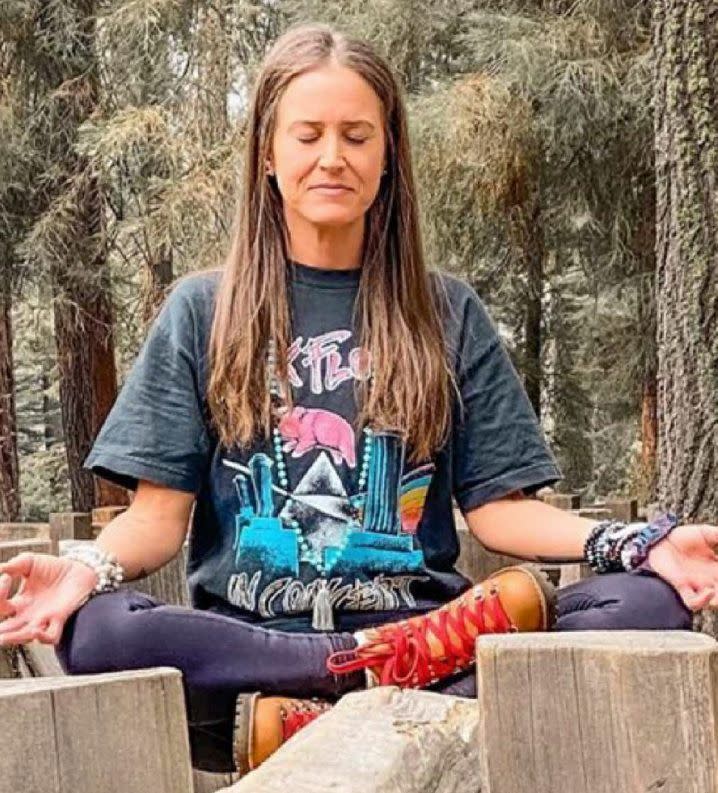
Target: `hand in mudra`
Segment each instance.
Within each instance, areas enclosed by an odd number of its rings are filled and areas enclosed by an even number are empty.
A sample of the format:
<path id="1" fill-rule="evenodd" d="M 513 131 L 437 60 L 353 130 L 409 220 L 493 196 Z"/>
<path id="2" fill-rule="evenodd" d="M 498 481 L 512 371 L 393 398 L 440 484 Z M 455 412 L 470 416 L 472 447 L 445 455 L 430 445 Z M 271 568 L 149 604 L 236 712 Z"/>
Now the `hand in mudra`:
<path id="1" fill-rule="evenodd" d="M 664 539 L 651 548 L 648 555 L 648 562 L 658 575 L 672 585 L 677 591 L 688 608 L 695 611 L 708 607 L 718 608 L 718 556 L 715 550 L 718 546 L 718 526 L 706 525 L 684 525 L 677 527 Z"/>
<path id="2" fill-rule="evenodd" d="M 0 565 L 0 646 L 22 644 L 35 640 L 54 645 L 58 643 L 66 620 L 85 601 L 97 582 L 97 575 L 89 566 L 75 560 L 62 558 L 47 554 L 25 552 Z M 12 581 L 17 578 L 21 579 L 17 592 L 11 597 Z"/>

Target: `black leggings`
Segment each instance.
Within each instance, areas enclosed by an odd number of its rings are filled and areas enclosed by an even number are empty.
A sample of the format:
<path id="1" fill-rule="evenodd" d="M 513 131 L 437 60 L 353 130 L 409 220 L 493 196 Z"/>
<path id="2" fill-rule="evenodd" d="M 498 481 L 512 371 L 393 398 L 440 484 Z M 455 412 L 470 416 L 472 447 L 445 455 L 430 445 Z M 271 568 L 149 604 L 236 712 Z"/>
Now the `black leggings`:
<path id="1" fill-rule="evenodd" d="M 204 770 L 222 772 L 234 770 L 231 748 L 235 700 L 237 693 L 255 691 L 301 697 L 315 696 L 335 700 L 348 691 L 364 687 L 364 674 L 334 676 L 326 670 L 326 658 L 334 651 L 355 647 L 352 633 L 294 633 L 257 626 L 229 616 L 165 604 L 134 590 L 128 589 L 96 596 L 75 612 L 67 622 L 56 652 L 64 671 L 72 675 L 163 666 L 177 667 L 183 674 L 193 766 Z M 673 588 L 655 575 L 618 573 L 591 577 L 558 590 L 558 619 L 554 630 L 691 629 L 692 615 Z M 475 670 L 469 670 L 432 687 L 435 690 L 462 696 L 476 696 Z"/>

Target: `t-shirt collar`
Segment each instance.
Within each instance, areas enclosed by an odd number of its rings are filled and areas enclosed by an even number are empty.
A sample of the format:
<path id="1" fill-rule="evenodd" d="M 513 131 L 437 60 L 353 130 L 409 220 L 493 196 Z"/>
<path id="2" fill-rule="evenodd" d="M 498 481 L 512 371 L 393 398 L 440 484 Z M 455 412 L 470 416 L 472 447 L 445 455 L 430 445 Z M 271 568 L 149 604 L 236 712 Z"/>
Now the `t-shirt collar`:
<path id="1" fill-rule="evenodd" d="M 361 274 L 361 268 L 346 269 L 342 270 L 323 268 L 289 259 L 288 264 L 291 271 L 291 276 L 294 281 L 327 288 L 344 288 L 358 286 Z"/>

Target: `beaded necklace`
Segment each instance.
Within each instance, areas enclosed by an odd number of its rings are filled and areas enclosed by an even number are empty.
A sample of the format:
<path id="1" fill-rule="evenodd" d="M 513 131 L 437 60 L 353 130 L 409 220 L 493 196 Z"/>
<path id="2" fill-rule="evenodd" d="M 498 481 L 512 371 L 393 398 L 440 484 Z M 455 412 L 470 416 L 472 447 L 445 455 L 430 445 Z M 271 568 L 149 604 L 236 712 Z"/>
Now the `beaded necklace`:
<path id="1" fill-rule="evenodd" d="M 371 459 L 373 432 L 372 428 L 366 426 L 362 429 L 363 443 L 361 458 L 361 466 L 354 495 L 349 497 L 349 503 L 352 514 L 351 525 L 360 528 L 358 507 L 355 500 L 361 493 L 366 484 Z M 280 520 L 297 534 L 299 546 L 299 561 L 308 564 L 316 570 L 322 578 L 326 578 L 327 570 L 320 550 L 313 550 L 304 536 L 301 525 L 297 519 L 292 517 L 284 518 L 280 515 Z M 285 415 L 288 409 L 282 397 L 278 379 L 276 373 L 276 347 L 274 339 L 270 339 L 267 354 L 267 379 L 273 406 L 272 417 Z M 272 428 L 272 442 L 279 484 L 285 492 L 289 493 L 290 489 L 287 473 L 287 466 L 282 446 L 283 442 L 279 427 L 275 424 Z M 284 505 L 291 507 L 295 500 L 288 494 Z M 369 377 L 369 389 L 373 384 L 373 373 Z M 338 550 L 343 550 L 345 539 Z"/>

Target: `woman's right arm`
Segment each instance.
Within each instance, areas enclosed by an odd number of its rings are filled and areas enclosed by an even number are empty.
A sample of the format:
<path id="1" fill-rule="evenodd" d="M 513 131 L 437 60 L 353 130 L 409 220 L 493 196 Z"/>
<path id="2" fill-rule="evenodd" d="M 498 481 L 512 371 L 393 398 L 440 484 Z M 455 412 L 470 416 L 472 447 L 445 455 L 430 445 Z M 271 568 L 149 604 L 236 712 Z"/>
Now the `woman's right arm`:
<path id="1" fill-rule="evenodd" d="M 25 643 L 34 640 L 57 645 L 67 618 L 85 603 L 97 582 L 98 576 L 91 567 L 80 561 L 67 557 L 25 552 L 0 565 L 0 646 Z M 139 480 L 135 498 L 129 508 L 106 525 L 95 542 L 104 550 L 115 554 L 125 573 L 125 580 L 133 580 L 154 572 L 168 562 L 180 551 L 187 532 L 194 498 L 194 494 Z M 11 596 L 14 581 L 19 581 L 15 594 Z"/>
<path id="2" fill-rule="evenodd" d="M 96 543 L 102 550 L 113 553 L 124 570 L 126 581 L 137 579 L 155 572 L 171 560 L 180 551 L 188 530 L 195 494 L 140 480 L 132 504 L 122 513 L 109 522 L 98 535 Z"/>

